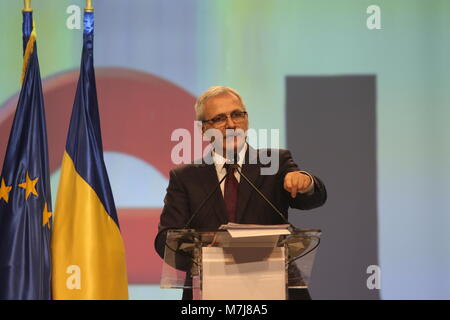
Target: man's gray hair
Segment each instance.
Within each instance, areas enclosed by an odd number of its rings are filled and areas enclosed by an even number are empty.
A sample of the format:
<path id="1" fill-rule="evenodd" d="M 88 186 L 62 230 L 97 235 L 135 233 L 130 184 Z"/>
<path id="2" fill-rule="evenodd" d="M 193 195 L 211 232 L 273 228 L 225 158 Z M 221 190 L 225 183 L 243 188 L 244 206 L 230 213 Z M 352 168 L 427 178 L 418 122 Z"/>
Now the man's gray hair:
<path id="1" fill-rule="evenodd" d="M 235 96 L 240 102 L 244 110 L 246 110 L 246 108 L 242 98 L 238 92 L 234 89 L 230 87 L 224 86 L 213 86 L 208 89 L 201 94 L 198 98 L 195 105 L 196 120 L 199 121 L 204 120 L 204 106 L 207 100 L 210 98 L 227 93 Z"/>

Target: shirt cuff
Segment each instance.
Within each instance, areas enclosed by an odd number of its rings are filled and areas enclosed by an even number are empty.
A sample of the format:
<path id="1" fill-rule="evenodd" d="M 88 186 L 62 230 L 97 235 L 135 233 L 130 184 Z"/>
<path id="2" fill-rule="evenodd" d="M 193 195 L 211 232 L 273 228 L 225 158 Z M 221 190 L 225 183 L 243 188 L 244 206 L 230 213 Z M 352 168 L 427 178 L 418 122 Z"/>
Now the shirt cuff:
<path id="1" fill-rule="evenodd" d="M 311 180 L 311 184 L 309 186 L 306 190 L 306 191 L 301 194 L 310 195 L 314 193 L 314 179 L 312 175 L 305 171 L 300 171 L 300 173 L 305 174 L 309 176 Z"/>

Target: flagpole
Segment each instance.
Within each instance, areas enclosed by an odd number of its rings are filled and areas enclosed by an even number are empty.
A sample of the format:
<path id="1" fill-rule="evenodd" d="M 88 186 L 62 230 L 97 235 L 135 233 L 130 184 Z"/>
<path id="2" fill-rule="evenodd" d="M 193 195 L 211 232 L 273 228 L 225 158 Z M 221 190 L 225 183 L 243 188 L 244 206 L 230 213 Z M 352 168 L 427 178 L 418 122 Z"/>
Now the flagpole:
<path id="1" fill-rule="evenodd" d="M 31 4 L 31 0 L 24 0 L 24 6 L 23 11 L 26 12 L 32 12 Z"/>
<path id="2" fill-rule="evenodd" d="M 93 12 L 94 10 L 93 6 L 92 5 L 92 0 L 86 0 L 86 5 L 85 12 Z"/>

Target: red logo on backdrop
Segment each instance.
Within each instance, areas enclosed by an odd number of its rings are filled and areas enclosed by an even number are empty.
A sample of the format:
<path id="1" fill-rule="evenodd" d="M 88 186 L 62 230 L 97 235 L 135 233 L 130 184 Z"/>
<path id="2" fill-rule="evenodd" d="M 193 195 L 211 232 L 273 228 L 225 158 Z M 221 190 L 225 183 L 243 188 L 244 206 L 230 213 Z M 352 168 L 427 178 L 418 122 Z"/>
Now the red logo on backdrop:
<path id="1" fill-rule="evenodd" d="M 178 128 L 185 128 L 193 134 L 194 107 L 195 97 L 181 88 L 161 78 L 142 72 L 120 68 L 96 68 L 96 77 L 104 151 L 119 152 L 139 158 L 152 166 L 168 179 L 168 172 L 175 166 L 171 160 L 171 150 L 174 144 L 170 139 L 172 131 Z M 122 233 L 125 244 L 129 283 L 159 283 L 162 261 L 154 250 L 153 243 L 157 230 L 157 226 L 162 208 L 123 208 L 117 207 Z M 59 74 L 45 80 L 43 86 L 49 145 L 50 169 L 52 173 L 60 168 L 62 157 L 66 142 L 67 134 L 79 72 L 79 70 Z M 17 96 L 8 101 L 4 107 L 0 109 L 0 168 L 2 164 L 18 98 Z"/>

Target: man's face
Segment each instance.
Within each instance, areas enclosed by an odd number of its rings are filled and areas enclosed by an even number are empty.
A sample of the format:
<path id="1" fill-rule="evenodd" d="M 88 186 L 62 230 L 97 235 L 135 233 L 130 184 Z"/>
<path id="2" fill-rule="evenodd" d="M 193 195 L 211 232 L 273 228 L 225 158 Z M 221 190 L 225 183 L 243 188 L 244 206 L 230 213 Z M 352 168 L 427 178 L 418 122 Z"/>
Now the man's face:
<path id="1" fill-rule="evenodd" d="M 204 120 L 217 119 L 226 115 L 226 121 L 224 122 L 213 123 L 213 121 L 204 123 L 202 128 L 204 134 L 207 129 L 215 129 L 220 131 L 222 135 L 222 139 L 217 139 L 213 141 L 214 146 L 216 151 L 221 150 L 223 151 L 223 156 L 232 153 L 237 153 L 244 146 L 246 138 L 246 133 L 248 129 L 248 119 L 246 115 L 241 113 L 245 111 L 238 98 L 232 94 L 228 93 L 225 93 L 208 99 L 204 106 Z M 243 117 L 238 117 L 239 113 Z M 236 119 L 232 120 L 232 115 Z"/>

